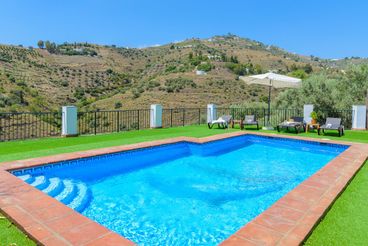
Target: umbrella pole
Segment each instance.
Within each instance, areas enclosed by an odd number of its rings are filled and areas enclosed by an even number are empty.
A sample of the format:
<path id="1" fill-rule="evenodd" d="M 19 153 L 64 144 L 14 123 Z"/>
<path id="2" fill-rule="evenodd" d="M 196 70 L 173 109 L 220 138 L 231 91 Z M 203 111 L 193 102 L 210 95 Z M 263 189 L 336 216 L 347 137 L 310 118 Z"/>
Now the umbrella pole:
<path id="1" fill-rule="evenodd" d="M 267 126 L 270 126 L 270 110 L 271 94 L 271 90 L 272 82 L 270 78 L 269 92 L 268 99 L 268 117 Z"/>

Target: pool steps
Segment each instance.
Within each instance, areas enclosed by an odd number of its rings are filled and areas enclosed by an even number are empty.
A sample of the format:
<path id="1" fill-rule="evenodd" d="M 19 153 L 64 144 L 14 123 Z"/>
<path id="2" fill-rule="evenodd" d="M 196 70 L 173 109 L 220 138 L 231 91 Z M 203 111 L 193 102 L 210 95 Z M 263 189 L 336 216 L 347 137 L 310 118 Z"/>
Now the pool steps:
<path id="1" fill-rule="evenodd" d="M 37 188 L 52 197 L 68 206 L 76 211 L 81 212 L 88 206 L 92 198 L 92 195 L 88 187 L 85 183 L 79 181 L 75 181 L 68 179 L 62 180 L 56 177 L 48 178 L 42 175 L 38 176 L 33 176 L 29 174 L 25 174 L 27 175 L 17 176 L 25 182 Z"/>
<path id="2" fill-rule="evenodd" d="M 41 190 L 42 190 L 49 186 L 50 182 L 45 176 L 37 176 L 36 178 L 35 176 L 35 180 L 34 182 L 29 185 L 31 185 Z"/>

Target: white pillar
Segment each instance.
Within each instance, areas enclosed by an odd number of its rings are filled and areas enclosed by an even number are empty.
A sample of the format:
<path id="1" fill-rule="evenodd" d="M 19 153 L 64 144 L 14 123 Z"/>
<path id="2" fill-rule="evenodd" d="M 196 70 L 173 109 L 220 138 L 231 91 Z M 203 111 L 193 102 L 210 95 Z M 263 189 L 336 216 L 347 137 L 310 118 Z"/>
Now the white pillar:
<path id="1" fill-rule="evenodd" d="M 217 114 L 216 105 L 214 104 L 208 104 L 207 107 L 207 123 L 213 122 L 212 121 L 217 119 Z"/>
<path id="2" fill-rule="evenodd" d="M 162 106 L 158 104 L 154 104 L 150 106 L 151 111 L 150 114 L 150 128 L 161 128 L 162 126 Z"/>
<path id="3" fill-rule="evenodd" d="M 361 130 L 365 130 L 366 128 L 366 117 L 367 109 L 365 105 L 353 105 L 352 110 L 353 108 L 352 117 L 352 129 Z"/>
<path id="4" fill-rule="evenodd" d="M 306 123 L 310 123 L 312 119 L 311 116 L 310 116 L 314 109 L 314 106 L 311 104 L 308 104 L 304 105 L 304 113 L 303 118 L 304 116 L 304 120 Z"/>
<path id="5" fill-rule="evenodd" d="M 62 136 L 68 137 L 71 136 L 77 136 L 78 134 L 78 124 L 77 111 L 77 107 L 73 106 L 63 106 L 62 109 Z"/>

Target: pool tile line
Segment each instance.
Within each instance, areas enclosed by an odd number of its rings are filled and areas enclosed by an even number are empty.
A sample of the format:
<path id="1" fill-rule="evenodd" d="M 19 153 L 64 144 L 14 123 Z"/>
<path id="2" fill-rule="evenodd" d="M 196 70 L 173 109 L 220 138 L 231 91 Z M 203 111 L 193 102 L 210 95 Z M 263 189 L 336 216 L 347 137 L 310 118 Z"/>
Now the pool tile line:
<path id="1" fill-rule="evenodd" d="M 9 173 L 9 171 L 24 168 L 31 168 L 62 161 L 66 161 L 136 149 L 147 148 L 186 141 L 199 144 L 248 134 L 252 135 L 269 137 L 278 139 L 279 135 L 254 132 L 233 132 L 202 138 L 182 137 L 113 147 L 107 148 L 77 152 L 4 163 L 0 167 L 0 210 L 32 238 L 42 245 L 134 245 L 134 243 L 71 209 Z M 298 245 L 303 242 L 315 225 L 351 179 L 367 159 L 368 149 L 368 144 L 352 143 L 341 141 L 322 140 L 296 136 L 283 136 L 280 138 L 344 145 L 351 145 L 347 149 L 320 170 L 276 202 L 272 206 L 236 232 L 221 244 L 226 245 Z"/>

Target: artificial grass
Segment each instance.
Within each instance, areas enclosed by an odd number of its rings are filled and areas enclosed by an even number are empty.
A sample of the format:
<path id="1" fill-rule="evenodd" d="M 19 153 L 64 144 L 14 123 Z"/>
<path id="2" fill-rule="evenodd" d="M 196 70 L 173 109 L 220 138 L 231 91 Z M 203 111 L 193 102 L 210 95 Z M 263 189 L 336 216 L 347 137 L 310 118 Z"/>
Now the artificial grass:
<path id="1" fill-rule="evenodd" d="M 25 235 L 13 224 L 8 220 L 1 214 L 0 215 L 0 245 L 8 246 L 9 245 L 18 245 L 31 246 L 36 245 L 34 242 Z"/>
<path id="2" fill-rule="evenodd" d="M 190 126 L 161 129 L 150 129 L 135 131 L 96 135 L 85 136 L 81 136 L 73 138 L 63 138 L 59 137 L 53 138 L 45 138 L 32 140 L 5 142 L 0 143 L 0 162 L 18 160 L 58 154 L 107 147 L 122 145 L 154 140 L 171 138 L 180 136 L 197 137 L 204 137 L 229 132 L 237 131 L 240 129 L 226 129 L 228 130 L 214 128 L 210 129 L 205 125 L 194 125 Z M 320 138 L 345 141 L 368 143 L 368 132 L 362 131 L 346 131 L 345 136 L 338 138 L 337 133 L 332 132 L 320 137 L 317 133 L 310 132 L 297 134 L 303 136 L 315 138 Z M 284 132 L 279 133 L 276 131 L 267 131 L 259 130 L 263 132 L 278 134 L 297 135 L 292 132 L 288 133 Z M 247 128 L 249 132 L 255 131 L 255 128 Z"/>
<path id="3" fill-rule="evenodd" d="M 305 243 L 305 245 L 368 245 L 368 198 L 368 163 L 367 161 L 346 189 L 333 205 L 325 217 L 319 224 Z"/>
<path id="4" fill-rule="evenodd" d="M 64 138 L 60 137 L 54 138 L 45 138 L 32 140 L 5 142 L 0 143 L 0 162 L 25 159 L 58 154 L 63 153 L 80 151 L 115 146 L 136 143 L 155 140 L 164 139 L 182 136 L 195 137 L 203 137 L 230 132 L 236 131 L 239 129 L 220 129 L 216 128 L 210 129 L 205 125 L 196 125 L 191 126 L 161 129 L 150 129 L 117 133 L 83 136 L 71 138 Z"/>

